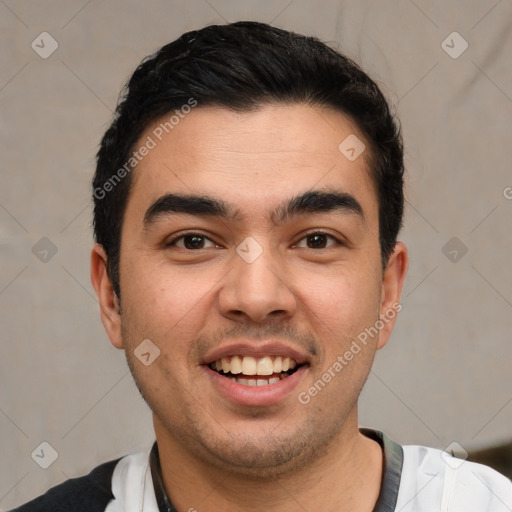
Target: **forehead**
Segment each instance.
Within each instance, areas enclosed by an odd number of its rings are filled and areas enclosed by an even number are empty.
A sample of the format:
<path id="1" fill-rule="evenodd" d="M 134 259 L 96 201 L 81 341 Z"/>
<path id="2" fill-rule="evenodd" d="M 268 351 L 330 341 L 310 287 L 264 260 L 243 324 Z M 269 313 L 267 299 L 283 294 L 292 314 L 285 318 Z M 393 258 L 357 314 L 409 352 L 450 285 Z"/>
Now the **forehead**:
<path id="1" fill-rule="evenodd" d="M 226 205 L 234 205 L 232 220 L 250 222 L 263 217 L 273 221 L 278 207 L 287 198 L 295 197 L 307 191 L 326 189 L 353 196 L 363 206 L 364 218 L 376 218 L 378 209 L 375 188 L 369 172 L 369 150 L 368 145 L 357 158 L 353 158 L 355 152 L 359 152 L 365 143 L 362 134 L 350 119 L 338 112 L 300 104 L 287 105 L 271 104 L 249 112 L 237 112 L 221 107 L 196 107 L 179 116 L 166 115 L 146 128 L 135 148 L 149 147 L 135 168 L 127 210 L 136 210 L 138 223 L 150 205 L 166 194 L 177 192 L 184 195 L 205 195 L 209 197 L 222 198 Z"/>

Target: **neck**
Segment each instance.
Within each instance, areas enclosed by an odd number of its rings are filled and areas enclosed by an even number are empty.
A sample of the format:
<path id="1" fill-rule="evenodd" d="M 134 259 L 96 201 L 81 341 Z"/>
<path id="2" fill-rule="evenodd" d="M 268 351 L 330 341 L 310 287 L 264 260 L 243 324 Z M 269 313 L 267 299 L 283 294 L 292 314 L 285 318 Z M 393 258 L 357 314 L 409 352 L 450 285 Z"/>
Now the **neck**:
<path id="1" fill-rule="evenodd" d="M 270 512 L 284 511 L 291 512 L 309 510 L 319 510 L 337 512 L 371 512 L 379 495 L 382 476 L 382 450 L 379 444 L 359 433 L 356 410 L 344 424 L 342 430 L 322 454 L 307 464 L 283 472 L 277 476 L 261 478 L 238 474 L 236 466 L 231 469 L 214 467 L 190 453 L 154 417 L 155 432 L 159 450 L 163 481 L 168 495 L 177 510 L 189 510 L 233 512 L 241 510 L 252 512 L 264 510 Z"/>

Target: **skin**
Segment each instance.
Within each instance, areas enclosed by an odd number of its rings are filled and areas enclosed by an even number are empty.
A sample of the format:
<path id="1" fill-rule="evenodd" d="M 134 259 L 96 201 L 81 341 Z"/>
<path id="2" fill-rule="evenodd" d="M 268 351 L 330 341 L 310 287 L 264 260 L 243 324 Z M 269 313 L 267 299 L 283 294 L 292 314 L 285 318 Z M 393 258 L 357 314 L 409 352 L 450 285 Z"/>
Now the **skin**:
<path id="1" fill-rule="evenodd" d="M 271 104 L 252 112 L 238 113 L 219 107 L 196 107 L 137 165 L 123 223 L 120 264 L 121 310 L 106 271 L 107 258 L 101 245 L 94 245 L 91 257 L 91 279 L 101 305 L 101 318 L 113 346 L 124 350 L 136 384 L 151 408 L 165 487 L 177 510 L 220 511 L 284 510 L 371 511 L 379 494 L 382 471 L 381 446 L 358 432 L 357 400 L 378 349 L 386 345 L 396 320 L 394 316 L 308 404 L 301 404 L 296 395 L 309 389 L 349 348 L 353 339 L 399 303 L 408 264 L 406 245 L 398 242 L 384 272 L 381 265 L 377 196 L 368 169 L 368 149 L 352 163 L 337 149 L 341 141 L 352 132 L 364 140 L 354 123 L 338 112 L 300 104 Z M 295 390 L 275 405 L 256 407 L 242 406 L 224 398 L 206 376 L 200 362 L 208 350 L 244 339 L 255 345 L 274 338 L 308 355 L 309 364 Z M 141 224 L 146 211 L 156 198 L 167 192 L 205 194 L 222 199 L 239 209 L 241 216 L 237 221 L 180 214 L 162 218 L 146 231 Z M 327 187 L 352 194 L 363 207 L 364 220 L 352 213 L 317 213 L 292 217 L 282 225 L 272 225 L 267 212 L 294 195 Z M 262 246 L 263 253 L 250 265 L 235 252 L 236 247 L 249 235 Z M 176 247 L 164 245 L 186 229 L 207 236 L 201 249 L 186 249 L 182 238 Z M 160 356 L 147 367 L 134 356 L 134 349 L 147 338 L 160 349 Z M 305 233 L 322 229 L 345 243 L 341 246 L 328 236 L 320 249 L 309 243 Z M 153 132 L 156 122 L 140 137 L 142 142 Z"/>

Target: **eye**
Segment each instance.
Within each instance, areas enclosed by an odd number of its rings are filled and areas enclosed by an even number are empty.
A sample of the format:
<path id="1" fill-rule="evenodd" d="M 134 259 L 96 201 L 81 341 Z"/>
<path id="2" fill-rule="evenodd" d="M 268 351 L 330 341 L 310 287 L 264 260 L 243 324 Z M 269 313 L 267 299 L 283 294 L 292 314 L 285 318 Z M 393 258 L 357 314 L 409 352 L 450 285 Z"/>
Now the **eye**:
<path id="1" fill-rule="evenodd" d="M 200 233 L 185 233 L 174 238 L 164 245 L 167 247 L 175 246 L 187 250 L 199 250 L 209 248 L 204 245 L 208 242 L 212 243 L 212 247 L 218 247 L 218 245 L 206 236 Z M 344 245 L 339 239 L 328 233 L 317 231 L 308 233 L 308 234 L 300 240 L 296 247 L 312 249 L 325 249 L 334 246 L 342 246 Z M 332 240 L 334 243 L 327 245 L 328 239 Z M 306 246 L 302 245 L 302 247 L 299 245 L 305 241 Z"/>
<path id="2" fill-rule="evenodd" d="M 197 250 L 208 248 L 204 246 L 205 241 L 210 241 L 214 247 L 218 247 L 215 243 L 206 236 L 199 233 L 186 233 L 188 234 L 183 234 L 173 239 L 164 245 L 165 247 L 174 246 L 185 249 L 190 250 Z M 180 244 L 181 240 L 184 244 Z"/>
<path id="3" fill-rule="evenodd" d="M 306 248 L 317 249 L 323 249 L 333 246 L 326 246 L 327 239 L 335 240 L 333 245 L 344 245 L 342 242 L 332 235 L 322 232 L 313 232 L 309 233 L 299 241 L 299 243 L 306 239 Z M 311 244 L 307 243 L 311 240 Z M 296 245 L 299 246 L 299 244 Z"/>

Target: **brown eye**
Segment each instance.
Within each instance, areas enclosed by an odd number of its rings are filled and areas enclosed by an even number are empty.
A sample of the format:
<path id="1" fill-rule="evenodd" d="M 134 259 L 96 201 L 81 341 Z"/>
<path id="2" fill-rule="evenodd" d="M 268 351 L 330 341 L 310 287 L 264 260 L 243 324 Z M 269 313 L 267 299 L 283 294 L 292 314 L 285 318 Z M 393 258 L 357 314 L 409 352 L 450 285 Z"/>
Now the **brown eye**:
<path id="1" fill-rule="evenodd" d="M 172 246 L 176 246 L 183 249 L 190 250 L 196 250 L 205 249 L 205 245 L 206 241 L 210 241 L 215 247 L 215 245 L 210 239 L 203 235 L 198 233 L 192 233 L 178 236 L 169 242 L 166 247 Z M 180 245 L 180 241 L 183 241 Z"/>
<path id="2" fill-rule="evenodd" d="M 334 245 L 343 245 L 339 240 L 332 235 L 326 233 L 320 232 L 316 232 L 306 235 L 299 243 L 306 239 L 306 248 L 313 249 L 325 249 Z M 325 245 L 328 243 L 328 238 L 335 242 L 329 246 Z"/>

